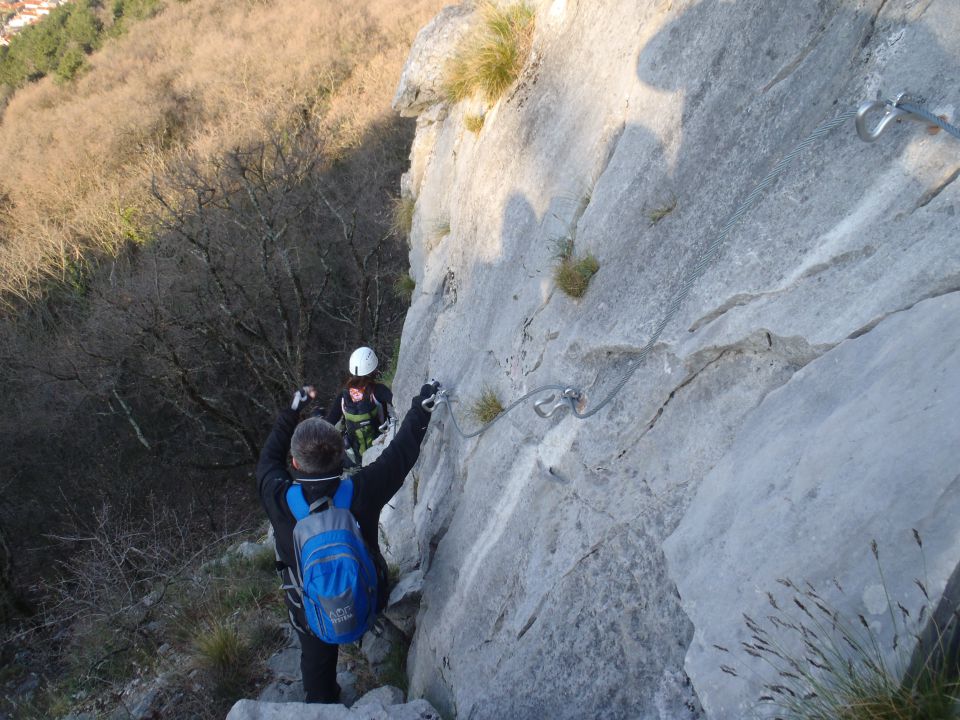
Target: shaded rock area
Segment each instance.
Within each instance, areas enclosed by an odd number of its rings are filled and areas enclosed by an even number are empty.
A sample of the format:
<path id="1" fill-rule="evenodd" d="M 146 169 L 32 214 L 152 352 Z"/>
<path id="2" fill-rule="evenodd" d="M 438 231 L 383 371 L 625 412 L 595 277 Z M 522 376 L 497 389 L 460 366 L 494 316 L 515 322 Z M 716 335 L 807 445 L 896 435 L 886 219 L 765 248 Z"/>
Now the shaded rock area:
<path id="1" fill-rule="evenodd" d="M 763 590 L 782 591 L 777 579 L 788 578 L 815 586 L 818 602 L 850 619 L 865 613 L 891 668 L 896 666 L 895 629 L 887 594 L 909 610 L 926 604 L 918 579 L 932 596 L 940 597 L 956 565 L 960 536 L 960 443 L 942 443 L 943 434 L 960 437 L 960 381 L 960 292 L 922 302 L 885 320 L 869 333 L 843 343 L 797 372 L 785 386 L 768 395 L 740 430 L 733 446 L 702 482 L 699 493 L 665 548 L 685 606 L 697 629 L 687 656 L 687 669 L 694 678 L 714 679 L 699 686 L 701 699 L 716 717 L 746 716 L 753 703 L 734 682 L 721 682 L 717 674 L 730 656 L 716 647 L 737 648 L 752 635 L 744 623 L 734 622 L 738 612 L 761 618 L 773 611 Z M 876 537 L 886 585 L 871 554 L 870 541 Z M 892 443 L 890 432 L 902 429 L 914 440 L 908 444 Z M 722 582 L 720 578 L 750 578 L 750 583 Z M 702 587 L 712 587 L 708 603 L 702 600 Z M 922 539 L 922 553 L 912 534 L 915 528 Z M 929 339 L 939 335 L 942 341 L 930 345 Z M 753 671 L 763 676 L 764 668 L 759 664 Z"/>
<path id="2" fill-rule="evenodd" d="M 475 439 L 459 436 L 445 407 L 438 410 L 418 465 L 382 518 L 388 559 L 421 594 L 408 663 L 411 696 L 427 698 L 444 716 L 470 718 L 739 718 L 761 695 L 762 677 L 731 676 L 719 666 L 737 664 L 710 655 L 713 645 L 737 647 L 743 620 L 786 573 L 814 583 L 835 579 L 850 592 L 840 606 L 886 632 L 868 545 L 876 539 L 895 601 L 904 600 L 919 566 L 911 528 L 923 533 L 929 588 L 940 594 L 960 561 L 957 470 L 958 347 L 960 142 L 915 123 L 896 124 L 872 145 L 859 140 L 851 121 L 812 144 L 737 223 L 633 377 L 620 389 L 617 382 L 660 322 L 686 273 L 758 180 L 823 122 L 866 101 L 911 90 L 955 125 L 960 119 L 960 6 L 950 0 L 865 0 L 859 3 L 684 0 L 542 0 L 531 57 L 514 88 L 488 109 L 479 133 L 463 127 L 475 104 L 445 105 L 418 67 L 450 52 L 449 17 L 420 35 L 394 105 L 419 117 L 404 193 L 416 201 L 410 255 L 416 289 L 404 330 L 394 394 L 410 398 L 425 377 L 436 376 L 452 390 L 452 409 L 467 432 L 478 428 L 466 411 L 486 386 L 507 402 L 543 384 L 571 385 L 585 392 L 587 411 L 613 393 L 607 407 L 584 422 L 562 412 L 546 421 L 522 406 Z M 597 257 L 601 268 L 579 301 L 556 290 L 552 277 L 558 240 Z"/>
<path id="3" fill-rule="evenodd" d="M 298 703 L 273 703 L 242 700 L 235 704 L 228 715 L 226 720 L 441 720 L 440 715 L 424 700 L 416 700 L 410 703 L 394 702 L 399 691 L 394 688 L 380 688 L 364 696 L 351 708 L 347 708 L 342 705 L 322 705 Z"/>

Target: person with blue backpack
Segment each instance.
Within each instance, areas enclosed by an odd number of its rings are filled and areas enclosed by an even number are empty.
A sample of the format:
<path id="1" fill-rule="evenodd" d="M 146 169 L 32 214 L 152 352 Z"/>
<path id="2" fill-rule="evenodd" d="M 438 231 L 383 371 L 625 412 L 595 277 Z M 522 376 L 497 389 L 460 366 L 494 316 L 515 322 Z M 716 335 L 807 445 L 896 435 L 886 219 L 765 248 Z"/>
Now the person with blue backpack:
<path id="1" fill-rule="evenodd" d="M 311 417 L 299 422 L 300 411 L 317 393 L 311 385 L 297 390 L 289 408 L 282 409 L 262 450 L 256 470 L 260 498 L 274 530 L 278 571 L 282 578 L 289 619 L 300 640 L 303 683 L 308 703 L 334 703 L 340 700 L 336 672 L 339 645 L 360 639 L 386 604 L 389 594 L 388 571 L 378 543 L 379 512 L 398 491 L 418 458 L 431 415 L 422 403 L 436 394 L 440 383 L 433 382 L 423 385 L 395 436 L 377 460 L 350 476 L 342 475 L 344 445 L 339 431 L 321 417 Z M 292 468 L 286 466 L 289 452 Z"/>

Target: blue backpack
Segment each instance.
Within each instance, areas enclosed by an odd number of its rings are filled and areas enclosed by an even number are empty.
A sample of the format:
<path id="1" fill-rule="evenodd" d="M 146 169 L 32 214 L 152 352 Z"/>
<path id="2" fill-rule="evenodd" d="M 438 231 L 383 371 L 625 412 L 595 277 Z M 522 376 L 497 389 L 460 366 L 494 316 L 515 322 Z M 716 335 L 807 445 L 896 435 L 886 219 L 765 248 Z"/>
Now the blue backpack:
<path id="1" fill-rule="evenodd" d="M 311 504 L 307 503 L 301 485 L 295 483 L 286 491 L 287 504 L 297 521 L 294 528 L 293 541 L 296 561 L 293 571 L 310 630 L 323 641 L 332 644 L 344 644 L 356 641 L 372 626 L 376 615 L 377 593 L 377 577 L 375 566 L 357 523 L 349 509 L 353 498 L 353 481 L 348 477 L 343 477 L 333 498 L 325 497 Z"/>

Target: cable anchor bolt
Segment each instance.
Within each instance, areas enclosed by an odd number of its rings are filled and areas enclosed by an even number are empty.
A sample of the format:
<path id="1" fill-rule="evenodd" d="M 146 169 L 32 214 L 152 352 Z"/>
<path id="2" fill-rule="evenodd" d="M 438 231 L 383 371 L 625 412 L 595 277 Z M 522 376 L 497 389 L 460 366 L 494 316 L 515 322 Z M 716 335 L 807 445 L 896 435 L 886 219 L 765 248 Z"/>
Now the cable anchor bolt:
<path id="1" fill-rule="evenodd" d="M 432 413 L 435 409 L 437 405 L 447 401 L 447 391 L 444 389 L 438 389 L 435 393 L 421 402 L 422 408 L 428 412 Z"/>
<path id="2" fill-rule="evenodd" d="M 857 133 L 862 140 L 869 143 L 877 140 L 889 126 L 893 122 L 901 122 L 904 118 L 925 124 L 928 128 L 940 130 L 937 126 L 924 117 L 898 106 L 903 102 L 915 102 L 914 98 L 905 93 L 901 93 L 895 101 L 878 100 L 863 102 L 858 109 L 855 121 Z M 867 127 L 867 116 L 872 113 L 883 111 L 883 115 L 879 121 L 872 130 Z"/>
<path id="3" fill-rule="evenodd" d="M 582 393 L 578 390 L 574 388 L 568 387 L 561 394 L 559 400 L 556 399 L 556 395 L 552 394 L 547 398 L 534 404 L 534 411 L 541 417 L 546 419 L 551 417 L 557 412 L 565 408 L 568 408 L 575 412 L 578 404 L 582 397 Z M 549 411 L 543 409 L 552 403 L 555 403 Z"/>

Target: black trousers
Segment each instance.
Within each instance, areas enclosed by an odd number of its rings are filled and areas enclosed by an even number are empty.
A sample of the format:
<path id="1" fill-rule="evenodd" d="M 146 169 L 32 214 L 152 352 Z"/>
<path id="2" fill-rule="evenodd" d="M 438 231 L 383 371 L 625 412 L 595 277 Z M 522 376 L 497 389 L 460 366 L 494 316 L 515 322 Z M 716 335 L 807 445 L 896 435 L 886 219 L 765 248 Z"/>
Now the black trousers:
<path id="1" fill-rule="evenodd" d="M 307 703 L 339 703 L 340 688 L 336 680 L 339 645 L 327 644 L 310 633 L 298 632 L 301 648 L 301 670 Z"/>

